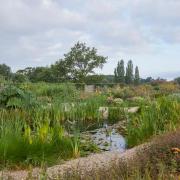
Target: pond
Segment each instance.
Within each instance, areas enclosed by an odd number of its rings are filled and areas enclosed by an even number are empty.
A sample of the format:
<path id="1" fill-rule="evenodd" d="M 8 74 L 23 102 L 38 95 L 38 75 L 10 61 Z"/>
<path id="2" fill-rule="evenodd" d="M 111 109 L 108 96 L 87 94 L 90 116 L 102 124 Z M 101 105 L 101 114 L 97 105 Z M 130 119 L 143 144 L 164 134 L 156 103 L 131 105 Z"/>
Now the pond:
<path id="1" fill-rule="evenodd" d="M 122 135 L 118 133 L 116 129 L 111 126 L 109 126 L 106 124 L 104 124 L 103 128 L 98 129 L 91 131 L 90 130 L 91 136 L 91 138 L 94 143 L 103 151 L 117 151 L 124 152 L 126 148 L 126 143 L 125 139 Z"/>

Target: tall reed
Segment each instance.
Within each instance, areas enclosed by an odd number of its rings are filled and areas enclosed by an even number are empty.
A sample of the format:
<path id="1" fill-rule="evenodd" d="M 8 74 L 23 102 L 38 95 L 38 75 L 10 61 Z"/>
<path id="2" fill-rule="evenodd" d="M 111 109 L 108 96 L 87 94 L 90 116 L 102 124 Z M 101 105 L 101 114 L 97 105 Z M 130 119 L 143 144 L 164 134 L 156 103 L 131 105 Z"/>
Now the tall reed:
<path id="1" fill-rule="evenodd" d="M 145 106 L 141 108 L 141 113 L 138 115 L 132 117 L 129 122 L 128 127 L 128 132 L 127 139 L 129 148 L 130 147 L 134 146 L 143 142 L 152 136 L 155 135 L 163 133 L 167 131 L 173 130 L 177 128 L 180 124 L 180 105 L 176 100 L 172 101 L 173 100 L 167 97 L 161 97 L 163 98 L 159 98 L 156 102 L 152 102 L 149 106 Z"/>

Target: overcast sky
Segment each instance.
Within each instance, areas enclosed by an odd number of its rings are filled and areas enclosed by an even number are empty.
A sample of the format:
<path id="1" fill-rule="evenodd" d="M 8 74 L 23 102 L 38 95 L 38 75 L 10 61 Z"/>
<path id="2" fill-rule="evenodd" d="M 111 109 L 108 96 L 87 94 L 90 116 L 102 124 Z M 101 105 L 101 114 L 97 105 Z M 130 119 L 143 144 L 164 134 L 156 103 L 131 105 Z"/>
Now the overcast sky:
<path id="1" fill-rule="evenodd" d="M 118 60 L 124 59 L 126 63 L 129 59 L 133 59 L 134 65 L 138 65 L 142 76 L 162 76 L 168 78 L 172 78 L 176 76 L 180 76 L 180 60 L 179 56 L 180 52 L 180 0 L 0 0 L 0 63 L 5 63 L 10 66 L 14 71 L 29 66 L 45 66 L 51 64 L 60 58 L 78 41 L 86 42 L 88 46 L 95 46 L 100 54 L 108 57 L 108 62 L 100 73 L 112 74 Z"/>

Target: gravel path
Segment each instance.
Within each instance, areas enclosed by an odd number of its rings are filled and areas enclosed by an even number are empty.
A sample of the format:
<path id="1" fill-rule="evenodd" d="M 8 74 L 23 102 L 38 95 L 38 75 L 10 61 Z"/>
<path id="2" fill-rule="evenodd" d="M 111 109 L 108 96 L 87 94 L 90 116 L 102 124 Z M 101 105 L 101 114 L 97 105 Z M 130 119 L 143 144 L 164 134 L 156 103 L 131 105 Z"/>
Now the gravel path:
<path id="1" fill-rule="evenodd" d="M 98 154 L 94 154 L 87 157 L 80 158 L 73 160 L 68 161 L 63 164 L 47 168 L 46 173 L 47 179 L 58 179 L 58 176 L 61 176 L 68 173 L 68 174 L 75 171 L 82 175 L 82 176 L 92 171 L 96 171 L 103 168 L 108 170 L 108 168 L 112 162 L 122 161 L 129 162 L 133 159 L 136 154 L 136 152 L 143 148 L 146 145 L 141 145 L 134 148 L 124 151 L 126 152 L 121 153 L 116 151 L 112 152 L 105 152 Z M 34 168 L 31 172 L 25 171 L 27 170 L 1 172 L 0 176 L 3 180 L 6 179 L 22 180 L 29 179 L 39 179 L 42 174 L 42 170 L 38 168 Z"/>

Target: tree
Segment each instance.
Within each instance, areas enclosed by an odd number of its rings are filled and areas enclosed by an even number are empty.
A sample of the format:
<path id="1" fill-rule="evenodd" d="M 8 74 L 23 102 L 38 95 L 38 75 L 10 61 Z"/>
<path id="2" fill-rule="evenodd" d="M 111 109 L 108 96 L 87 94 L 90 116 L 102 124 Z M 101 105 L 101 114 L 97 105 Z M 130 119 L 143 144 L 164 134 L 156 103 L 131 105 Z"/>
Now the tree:
<path id="1" fill-rule="evenodd" d="M 115 68 L 114 73 L 115 77 L 115 81 L 122 84 L 125 82 L 125 73 L 124 66 L 124 62 L 122 59 L 119 63 L 118 61 L 117 68 Z"/>
<path id="2" fill-rule="evenodd" d="M 31 67 L 27 67 L 27 68 L 20 70 L 19 70 L 15 73 L 20 74 L 27 76 L 28 78 L 33 72 L 35 68 Z"/>
<path id="3" fill-rule="evenodd" d="M 20 83 L 27 82 L 28 80 L 27 76 L 23 74 L 18 73 L 14 73 L 12 77 L 13 82 Z"/>
<path id="4" fill-rule="evenodd" d="M 53 73 L 51 68 L 47 67 L 28 67 L 23 70 L 19 70 L 15 73 L 22 76 L 18 76 L 17 78 L 23 78 L 23 76 L 30 80 L 32 82 L 36 82 L 40 81 L 47 82 L 55 82 L 54 79 Z"/>
<path id="5" fill-rule="evenodd" d="M 12 78 L 11 77 L 11 68 L 5 64 L 0 64 L 0 75 L 4 76 L 6 79 Z"/>
<path id="6" fill-rule="evenodd" d="M 133 82 L 134 77 L 133 76 L 133 64 L 132 60 L 129 60 L 126 68 L 126 73 L 125 80 L 127 84 L 132 84 Z"/>
<path id="7" fill-rule="evenodd" d="M 51 65 L 51 71 L 53 72 L 52 74 L 55 82 L 64 82 L 68 80 L 69 80 L 69 76 L 68 69 L 66 66 L 66 62 L 62 59 L 58 60 L 60 61 L 55 61 L 57 62 L 53 65 Z"/>
<path id="8" fill-rule="evenodd" d="M 180 77 L 176 77 L 178 78 L 174 79 L 175 82 L 179 84 L 180 84 Z"/>
<path id="9" fill-rule="evenodd" d="M 51 69 L 48 67 L 36 67 L 35 69 L 34 67 L 32 71 L 30 75 L 29 73 L 29 77 L 30 81 L 35 82 L 41 81 L 46 82 L 53 82 L 53 77 Z"/>
<path id="10" fill-rule="evenodd" d="M 139 85 L 140 81 L 140 78 L 138 66 L 136 66 L 135 70 L 134 83 L 135 85 Z"/>
<path id="11" fill-rule="evenodd" d="M 104 57 L 97 54 L 97 49 L 93 48 L 87 47 L 85 43 L 82 43 L 78 42 L 71 48 L 70 52 L 64 55 L 64 64 L 67 70 L 69 78 L 76 82 L 81 82 L 81 83 L 85 82 L 85 78 L 89 75 L 94 73 L 94 69 L 99 67 L 102 68 L 104 63 L 106 63 L 106 61 L 107 57 Z"/>
<path id="12" fill-rule="evenodd" d="M 125 81 L 125 73 L 124 66 L 124 62 L 122 59 L 119 64 L 119 68 L 117 70 L 119 78 L 119 82 L 122 83 L 126 82 Z"/>

